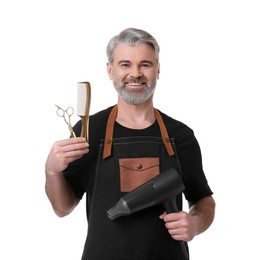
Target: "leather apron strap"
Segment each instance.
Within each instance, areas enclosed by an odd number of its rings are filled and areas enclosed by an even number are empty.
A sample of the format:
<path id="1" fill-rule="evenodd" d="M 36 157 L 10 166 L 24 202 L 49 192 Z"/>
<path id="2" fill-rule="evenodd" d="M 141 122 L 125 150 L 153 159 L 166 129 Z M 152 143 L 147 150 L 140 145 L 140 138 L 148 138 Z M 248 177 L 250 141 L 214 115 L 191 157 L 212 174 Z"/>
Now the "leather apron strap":
<path id="1" fill-rule="evenodd" d="M 117 105 L 112 108 L 112 109 L 108 118 L 104 143 L 103 158 L 104 159 L 110 156 L 111 154 L 112 145 L 113 139 L 114 123 L 116 119 L 118 109 Z M 174 151 L 170 140 L 168 134 L 166 127 L 164 123 L 161 115 L 158 110 L 154 109 L 156 118 L 158 122 L 159 125 L 162 138 L 163 141 L 169 155 L 169 156 L 173 156 L 174 155 Z"/>

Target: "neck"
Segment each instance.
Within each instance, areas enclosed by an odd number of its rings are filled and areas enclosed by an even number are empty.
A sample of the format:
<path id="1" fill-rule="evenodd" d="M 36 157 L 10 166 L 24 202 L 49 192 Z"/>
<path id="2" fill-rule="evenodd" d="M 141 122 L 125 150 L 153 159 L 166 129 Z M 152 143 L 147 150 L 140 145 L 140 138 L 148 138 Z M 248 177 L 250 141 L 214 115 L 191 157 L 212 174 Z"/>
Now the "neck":
<path id="1" fill-rule="evenodd" d="M 126 127 L 134 129 L 143 129 L 148 127 L 154 123 L 155 119 L 154 109 L 152 99 L 149 100 L 144 103 L 139 105 L 135 105 L 129 104 L 125 102 L 121 99 L 119 97 L 118 104 L 118 111 L 116 121 L 120 124 Z"/>

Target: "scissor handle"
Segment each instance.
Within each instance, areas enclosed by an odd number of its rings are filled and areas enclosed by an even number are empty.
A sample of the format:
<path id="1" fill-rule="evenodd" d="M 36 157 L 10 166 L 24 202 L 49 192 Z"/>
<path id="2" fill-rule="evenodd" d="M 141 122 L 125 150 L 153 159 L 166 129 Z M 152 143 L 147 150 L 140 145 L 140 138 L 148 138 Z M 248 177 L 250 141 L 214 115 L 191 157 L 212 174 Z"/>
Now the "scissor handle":
<path id="1" fill-rule="evenodd" d="M 65 110 L 57 105 L 55 105 L 57 108 L 56 114 L 61 117 L 63 117 L 63 118 L 67 125 L 71 134 L 71 137 L 76 137 L 75 132 L 74 134 L 73 128 L 71 124 L 70 119 L 71 115 L 73 115 L 74 111 L 75 110 L 71 107 L 69 107 Z"/>
<path id="2" fill-rule="evenodd" d="M 56 112 L 58 116 L 63 117 L 67 114 L 68 118 L 69 117 L 74 114 L 74 109 L 71 107 L 69 107 L 65 110 L 57 105 L 54 105 L 57 107 L 57 111 Z"/>
<path id="3" fill-rule="evenodd" d="M 73 107 L 68 107 L 65 111 L 69 117 L 74 114 L 74 110 Z"/>
<path id="4" fill-rule="evenodd" d="M 65 113 L 65 110 L 63 109 L 57 105 L 55 105 L 57 108 L 56 114 L 61 117 L 63 117 Z"/>

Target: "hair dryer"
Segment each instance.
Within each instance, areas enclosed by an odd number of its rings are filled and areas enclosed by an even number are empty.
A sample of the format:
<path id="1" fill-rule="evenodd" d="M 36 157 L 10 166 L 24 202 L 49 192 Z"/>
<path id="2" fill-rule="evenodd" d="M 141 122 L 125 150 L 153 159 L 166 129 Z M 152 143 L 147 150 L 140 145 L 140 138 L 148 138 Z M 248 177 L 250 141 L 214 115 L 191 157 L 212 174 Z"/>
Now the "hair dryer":
<path id="1" fill-rule="evenodd" d="M 176 203 L 176 199 L 177 195 L 181 193 L 184 189 L 184 185 L 180 176 L 178 172 L 173 167 L 167 170 L 162 172 L 154 178 L 128 193 L 117 202 L 114 207 L 113 207 L 107 211 L 108 219 L 113 220 L 122 216 L 129 215 L 133 213 L 155 205 L 160 204 L 164 204 L 165 209 L 167 213 L 179 212 Z M 182 249 L 186 259 L 189 259 L 187 249 L 185 243 L 182 241 L 180 241 Z"/>
<path id="2" fill-rule="evenodd" d="M 167 213 L 176 212 L 178 211 L 176 203 L 176 196 L 181 193 L 184 189 L 184 185 L 180 176 L 174 168 L 171 168 L 161 173 L 149 181 L 128 193 L 118 201 L 114 207 L 107 211 L 108 217 L 111 221 L 121 216 L 128 215 L 146 208 L 159 204 L 164 204 Z"/>

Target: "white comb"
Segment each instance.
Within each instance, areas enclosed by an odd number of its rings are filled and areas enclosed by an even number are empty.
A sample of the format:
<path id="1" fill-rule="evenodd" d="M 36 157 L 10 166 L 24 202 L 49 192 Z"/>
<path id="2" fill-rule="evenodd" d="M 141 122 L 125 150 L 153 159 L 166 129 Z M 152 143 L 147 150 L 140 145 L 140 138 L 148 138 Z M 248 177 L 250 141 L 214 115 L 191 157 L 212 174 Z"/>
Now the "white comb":
<path id="1" fill-rule="evenodd" d="M 81 133 L 81 137 L 85 137 L 87 142 L 89 142 L 89 113 L 90 109 L 91 93 L 91 87 L 89 82 L 78 82 L 77 85 L 78 90 L 77 101 L 77 114 L 80 118 L 81 117 L 82 122 Z"/>

